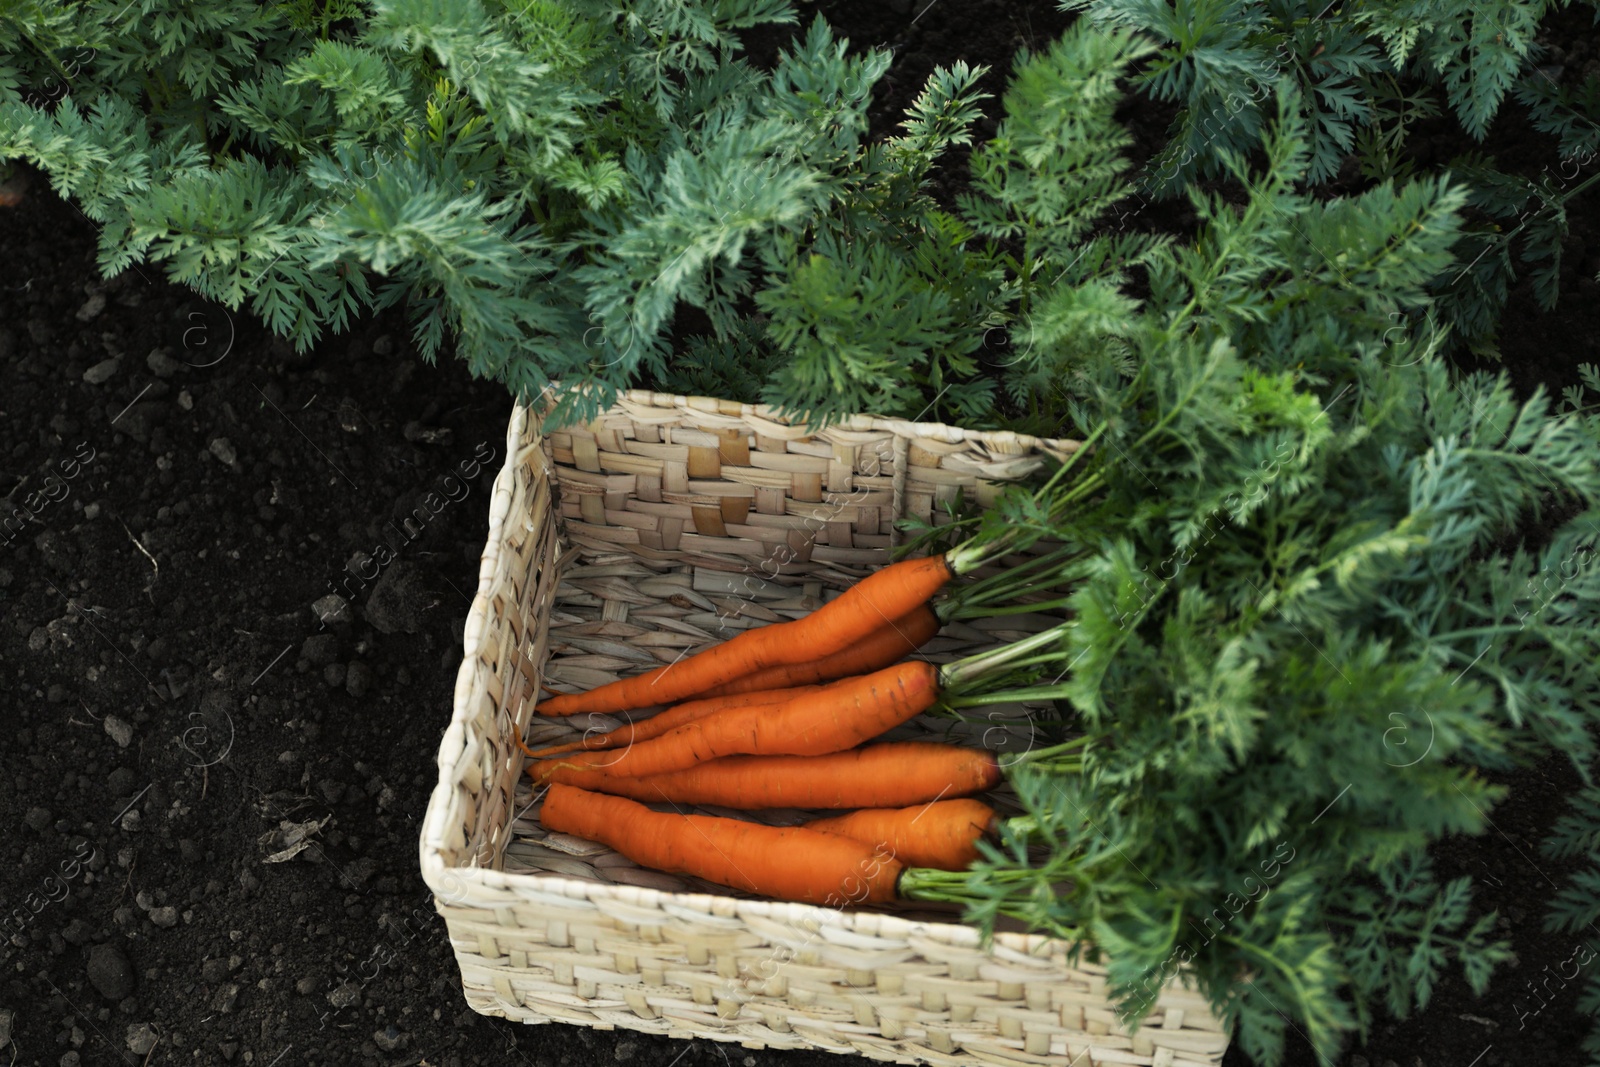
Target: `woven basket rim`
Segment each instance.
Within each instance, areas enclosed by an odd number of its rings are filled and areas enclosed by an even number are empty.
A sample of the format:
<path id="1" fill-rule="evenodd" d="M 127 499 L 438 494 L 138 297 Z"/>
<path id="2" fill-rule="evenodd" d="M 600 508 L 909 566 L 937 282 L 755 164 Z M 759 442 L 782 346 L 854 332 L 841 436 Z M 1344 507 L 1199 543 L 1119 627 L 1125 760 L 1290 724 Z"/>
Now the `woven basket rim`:
<path id="1" fill-rule="evenodd" d="M 850 414 L 822 423 L 798 423 L 771 405 L 726 400 L 696 395 L 634 389 L 617 394 L 616 405 L 638 407 L 646 411 L 670 408 L 677 412 L 691 412 L 707 421 L 748 422 L 767 423 L 796 435 L 812 435 L 828 431 L 866 432 L 885 431 L 904 436 L 937 440 L 952 444 L 977 441 L 992 446 L 1002 446 L 1008 451 L 1038 449 L 1058 453 L 1075 451 L 1083 443 L 1071 438 L 1045 438 L 1004 430 L 974 430 L 936 422 L 926 422 L 867 414 Z M 644 421 L 672 421 L 677 415 L 662 415 Z M 516 408 L 526 414 L 531 414 L 534 406 L 517 403 Z M 550 389 L 559 389 L 559 383 L 553 383 Z M 645 412 L 634 412 L 635 418 Z"/>
<path id="2" fill-rule="evenodd" d="M 460 778 L 458 761 L 465 751 L 463 736 L 472 711 L 469 703 L 479 665 L 469 654 L 458 669 L 451 720 L 441 738 L 438 760 L 439 771 L 419 832 L 419 861 L 424 880 L 441 903 L 455 903 L 475 885 L 481 892 L 514 894 L 518 897 L 555 896 L 570 901 L 611 901 L 657 907 L 667 902 L 681 909 L 724 918 L 750 917 L 775 919 L 809 928 L 831 926 L 883 936 L 918 934 L 953 944 L 979 945 L 979 931 L 965 923 L 907 919 L 883 912 L 849 910 L 813 905 L 668 891 L 638 886 L 585 881 L 556 875 L 510 872 L 492 866 L 448 864 L 450 826 L 447 820 L 450 796 Z M 485 552 L 480 562 L 479 580 L 463 631 L 463 648 L 474 649 L 490 620 L 497 590 L 494 583 L 507 526 L 511 521 L 512 481 L 519 466 L 537 456 L 544 462 L 542 449 L 520 446 L 534 408 L 515 402 L 508 424 L 506 456 L 492 488 Z M 955 442 L 976 440 L 1010 450 L 1040 448 L 1058 452 L 1076 449 L 1078 441 L 1042 439 L 1006 431 L 966 430 L 941 424 L 858 415 L 827 424 L 826 430 L 875 431 Z M 710 420 L 745 421 L 754 419 L 791 427 L 772 407 L 645 390 L 630 390 L 619 397 L 618 406 L 694 412 Z M 1032 957 L 1049 945 L 1071 946 L 1066 941 L 1041 933 L 995 932 L 992 944 Z M 506 840 L 502 837 L 491 861 L 498 863 Z"/>

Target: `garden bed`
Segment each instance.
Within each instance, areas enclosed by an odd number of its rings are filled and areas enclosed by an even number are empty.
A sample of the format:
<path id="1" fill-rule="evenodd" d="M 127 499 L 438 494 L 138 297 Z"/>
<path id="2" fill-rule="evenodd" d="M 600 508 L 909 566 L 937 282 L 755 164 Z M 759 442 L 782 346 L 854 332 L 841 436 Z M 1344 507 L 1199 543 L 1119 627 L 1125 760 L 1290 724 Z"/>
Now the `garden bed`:
<path id="1" fill-rule="evenodd" d="M 469 1011 L 445 935 L 416 869 L 415 841 L 450 695 L 509 403 L 500 388 L 470 381 L 457 364 L 428 367 L 410 351 L 399 315 L 366 320 L 299 359 L 242 316 L 225 314 L 140 267 L 105 285 L 94 268 L 94 226 L 35 182 L 25 209 L 0 212 L 0 405 L 7 428 L 3 491 L 89 453 L 61 499 L 0 551 L 0 661 L 14 666 L 15 747 L 0 811 L 20 841 L 0 879 L 0 901 L 27 910 L 0 989 L 19 1063 L 179 1062 L 469 1064 L 485 1062 L 846 1065 L 833 1055 L 759 1052 L 566 1027 L 519 1028 Z M 1480 907 L 1499 909 L 1517 955 L 1480 1000 L 1451 972 L 1427 1011 L 1408 1021 L 1377 1020 L 1371 1047 L 1346 1057 L 1352 1067 L 1558 1062 L 1587 1029 L 1570 982 L 1542 1009 L 1526 987 L 1572 955 L 1569 940 L 1540 930 L 1541 904 L 1567 871 L 1534 851 L 1577 780 L 1562 760 L 1517 776 L 1513 794 L 1493 815 L 1497 833 L 1435 849 L 1441 877 L 1473 874 Z M 901 112 L 931 66 L 962 58 L 1007 69 L 1017 42 L 1055 36 L 1053 5 L 937 4 L 917 21 L 861 4 L 816 5 L 856 46 L 905 40 L 892 83 L 874 111 L 875 133 Z M 1600 240 L 1593 197 L 1577 204 L 1560 307 L 1540 314 L 1525 283 L 1515 290 L 1502 343 L 1518 388 L 1568 385 L 1577 361 L 1594 358 L 1600 315 L 1592 274 Z M 1513 159 L 1533 136 L 1509 107 L 1492 130 L 1488 150 Z M 321 627 L 310 605 L 338 589 L 350 618 Z M 430 491 L 446 500 L 420 529 L 402 522 Z M 1446 157 L 1469 142 L 1443 125 L 1431 150 Z M 299 841 L 282 823 L 318 825 L 296 856 L 269 863 Z M 1159 143 L 1159 121 L 1134 126 L 1142 148 Z M 1291 1033 L 1290 1065 L 1314 1062 Z"/>

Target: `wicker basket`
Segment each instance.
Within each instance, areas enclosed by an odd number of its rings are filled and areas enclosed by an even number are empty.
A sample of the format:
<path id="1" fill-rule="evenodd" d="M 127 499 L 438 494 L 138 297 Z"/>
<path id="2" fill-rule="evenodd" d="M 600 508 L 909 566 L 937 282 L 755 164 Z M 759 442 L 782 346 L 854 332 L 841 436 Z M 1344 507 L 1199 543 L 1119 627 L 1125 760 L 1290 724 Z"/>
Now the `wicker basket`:
<path id="1" fill-rule="evenodd" d="M 836 909 L 755 900 L 706 883 L 641 869 L 599 845 L 541 830 L 515 735 L 550 744 L 617 718 L 540 719 L 531 712 L 541 684 L 568 690 L 602 683 L 729 637 L 735 628 L 799 617 L 889 558 L 901 516 L 931 520 L 960 491 L 987 501 L 1001 482 L 1033 470 L 1043 454 L 1068 455 L 1078 444 L 860 416 L 818 432 L 788 425 L 765 407 L 634 391 L 590 425 L 540 435 L 536 417 L 519 407 L 510 420 L 506 463 L 496 479 L 478 589 L 464 632 L 465 655 L 420 841 L 421 869 L 448 927 L 470 1006 L 486 1015 L 740 1042 L 748 1047 L 826 1049 L 900 1063 L 1204 1066 L 1218 1064 L 1228 1040 L 1200 995 L 1171 980 L 1136 1036 L 1123 1029 L 1105 995 L 1104 967 L 1070 962 L 1068 944 L 1024 931 L 998 933 L 987 950 L 953 908 Z M 939 735 L 1003 750 L 1030 744 L 1030 708 L 997 708 L 981 723 L 919 718 L 888 738 Z M 923 651 L 935 663 L 1020 637 L 1054 621 L 1043 616 L 1008 616 L 988 626 L 950 624 Z M 772 823 L 793 824 L 807 812 L 759 812 Z"/>

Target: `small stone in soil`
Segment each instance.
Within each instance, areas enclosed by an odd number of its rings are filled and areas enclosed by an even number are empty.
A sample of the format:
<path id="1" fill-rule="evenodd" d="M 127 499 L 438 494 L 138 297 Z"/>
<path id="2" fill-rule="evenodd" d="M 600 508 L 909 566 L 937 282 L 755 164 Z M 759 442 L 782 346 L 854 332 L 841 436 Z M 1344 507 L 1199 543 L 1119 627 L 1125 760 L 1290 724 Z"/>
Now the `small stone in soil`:
<path id="1" fill-rule="evenodd" d="M 403 561 L 396 561 L 384 573 L 375 586 L 363 610 L 366 620 L 382 633 L 391 634 L 398 632 L 418 633 L 422 626 L 421 614 L 436 603 L 433 593 L 425 587 L 421 573 L 418 568 Z"/>
<path id="2" fill-rule="evenodd" d="M 138 1056 L 143 1056 L 149 1053 L 159 1041 L 159 1037 L 147 1022 L 128 1025 L 126 1032 L 126 1043 L 129 1051 Z"/>
<path id="3" fill-rule="evenodd" d="M 337 658 L 338 648 L 338 638 L 332 634 L 318 634 L 307 638 L 303 643 L 300 654 L 308 663 L 321 667 L 333 662 Z"/>
<path id="4" fill-rule="evenodd" d="M 170 906 L 155 907 L 149 911 L 149 919 L 157 926 L 163 928 L 172 928 L 178 923 L 178 915 L 176 907 Z"/>
<path id="5" fill-rule="evenodd" d="M 400 1048 L 405 1040 L 405 1036 L 392 1025 L 383 1030 L 373 1032 L 373 1041 L 382 1052 L 393 1052 Z"/>
<path id="6" fill-rule="evenodd" d="M 102 943 L 90 948 L 87 964 L 87 972 L 89 980 L 99 992 L 109 1000 L 120 1001 L 132 994 L 134 990 L 134 974 L 128 959 L 115 945 Z"/>
<path id="7" fill-rule="evenodd" d="M 180 364 L 170 356 L 162 349 L 155 349 L 150 352 L 146 360 L 148 368 L 159 378 L 169 378 L 180 369 Z"/>
<path id="8" fill-rule="evenodd" d="M 76 312 L 75 317 L 82 322 L 90 321 L 99 315 L 105 307 L 106 299 L 104 293 L 96 292 L 90 294 L 88 298 Z"/>
<path id="9" fill-rule="evenodd" d="M 43 833 L 49 826 L 51 822 L 51 813 L 46 809 L 39 807 L 29 808 L 24 818 L 24 823 L 37 833 Z"/>
<path id="10" fill-rule="evenodd" d="M 9 1010 L 0 1010 L 0 1049 L 4 1049 L 10 1042 L 14 1013 Z"/>
<path id="11" fill-rule="evenodd" d="M 97 518 L 101 512 L 101 506 L 97 503 L 91 503 L 84 506 L 83 515 L 86 520 L 92 521 Z"/>
<path id="12" fill-rule="evenodd" d="M 364 663 L 354 662 L 347 667 L 345 686 L 347 692 L 350 696 L 358 698 L 364 696 L 371 686 L 373 679 L 373 672 Z"/>
<path id="13" fill-rule="evenodd" d="M 230 440 L 224 437 L 212 439 L 208 445 L 208 451 L 226 466 L 234 467 L 237 461 L 237 453 Z"/>
<path id="14" fill-rule="evenodd" d="M 120 797 L 125 797 L 132 793 L 136 778 L 134 772 L 126 767 L 118 767 L 109 774 L 106 781 L 107 786 L 113 796 Z"/>
<path id="15" fill-rule="evenodd" d="M 117 371 L 120 365 L 119 361 L 113 358 L 104 360 L 95 364 L 85 371 L 82 376 L 83 381 L 90 384 L 102 384 L 110 379 Z"/>
<path id="16" fill-rule="evenodd" d="M 130 745 L 133 738 L 133 729 L 129 724 L 117 716 L 108 714 L 104 719 L 103 726 L 105 731 L 119 747 L 126 749 Z"/>
<path id="17" fill-rule="evenodd" d="M 320 979 L 314 976 L 309 976 L 298 980 L 294 988 L 298 994 L 304 996 L 314 993 L 320 987 Z"/>
<path id="18" fill-rule="evenodd" d="M 70 944 L 80 946 L 88 942 L 93 934 L 93 927 L 82 918 L 74 918 L 62 931 L 63 938 Z"/>
<path id="19" fill-rule="evenodd" d="M 221 1013 L 231 1013 L 236 1005 L 240 989 L 236 983 L 227 983 L 218 990 L 211 1000 L 211 1010 Z"/>
<path id="20" fill-rule="evenodd" d="M 148 444 L 154 429 L 163 419 L 166 406 L 155 400 L 145 400 L 134 404 L 125 411 L 119 414 L 108 413 L 107 418 L 114 418 L 113 429 L 125 434 L 142 444 Z"/>
<path id="21" fill-rule="evenodd" d="M 361 995 L 360 986 L 350 981 L 345 981 L 327 995 L 328 1002 L 338 1009 L 346 1008 L 358 1002 Z"/>
<path id="22" fill-rule="evenodd" d="M 343 686 L 345 682 L 346 669 L 343 664 L 331 663 L 324 667 L 323 674 L 325 683 L 332 688 L 338 688 Z"/>
<path id="23" fill-rule="evenodd" d="M 212 958 L 204 961 L 201 968 L 203 980 L 208 984 L 216 985 L 226 978 L 229 973 L 226 960 L 219 958 Z"/>
<path id="24" fill-rule="evenodd" d="M 313 602 L 311 609 L 316 618 L 327 625 L 349 625 L 353 620 L 353 614 L 349 602 L 334 592 Z"/>

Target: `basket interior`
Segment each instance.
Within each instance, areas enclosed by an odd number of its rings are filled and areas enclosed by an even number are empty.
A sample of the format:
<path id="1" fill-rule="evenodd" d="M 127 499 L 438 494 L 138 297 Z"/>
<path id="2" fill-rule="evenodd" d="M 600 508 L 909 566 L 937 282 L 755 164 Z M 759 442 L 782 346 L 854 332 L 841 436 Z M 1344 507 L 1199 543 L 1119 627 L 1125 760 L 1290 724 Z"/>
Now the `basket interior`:
<path id="1" fill-rule="evenodd" d="M 983 440 L 938 443 L 914 432 L 839 429 L 831 440 L 804 433 L 776 441 L 744 426 L 729 434 L 620 417 L 608 427 L 540 436 L 530 423 L 516 449 L 525 499 L 538 510 L 509 525 L 538 535 L 554 522 L 555 546 L 545 548 L 542 596 L 525 596 L 516 658 L 524 667 L 507 725 L 535 748 L 578 740 L 585 732 L 611 730 L 629 721 L 624 716 L 590 715 L 546 719 L 532 712 L 537 687 L 576 692 L 663 664 L 728 639 L 743 629 L 803 617 L 889 559 L 892 546 L 902 538 L 893 522 L 910 512 L 938 525 L 959 490 L 980 497 L 993 493 L 980 463 L 956 477 L 933 478 L 950 470 L 949 458 L 984 453 Z M 495 865 L 509 873 L 743 897 L 739 890 L 641 867 L 602 845 L 544 830 L 539 821 L 540 796 L 523 770 L 527 759 L 511 746 L 516 775 Z M 881 740 L 930 740 L 1020 754 L 1044 740 L 1039 721 L 1060 716 L 1051 704 L 1006 704 L 971 710 L 966 721 L 925 714 L 887 734 Z M 1056 614 L 1038 613 L 949 623 L 915 655 L 937 665 L 1019 639 L 1061 620 Z M 778 825 L 793 825 L 830 812 L 779 809 L 743 813 L 708 806 L 657 809 L 737 817 Z M 897 904 L 883 909 L 906 918 L 952 920 L 958 910 L 935 904 Z M 1012 477 L 1036 465 L 1004 453 L 983 456 Z M 1005 786 L 983 798 L 1004 815 L 1018 810 L 1013 793 Z M 680 473 L 663 458 L 683 455 Z M 922 480 L 909 469 L 922 459 Z M 838 435 L 857 438 L 840 449 Z M 990 570 L 1019 563 L 1017 556 Z"/>

